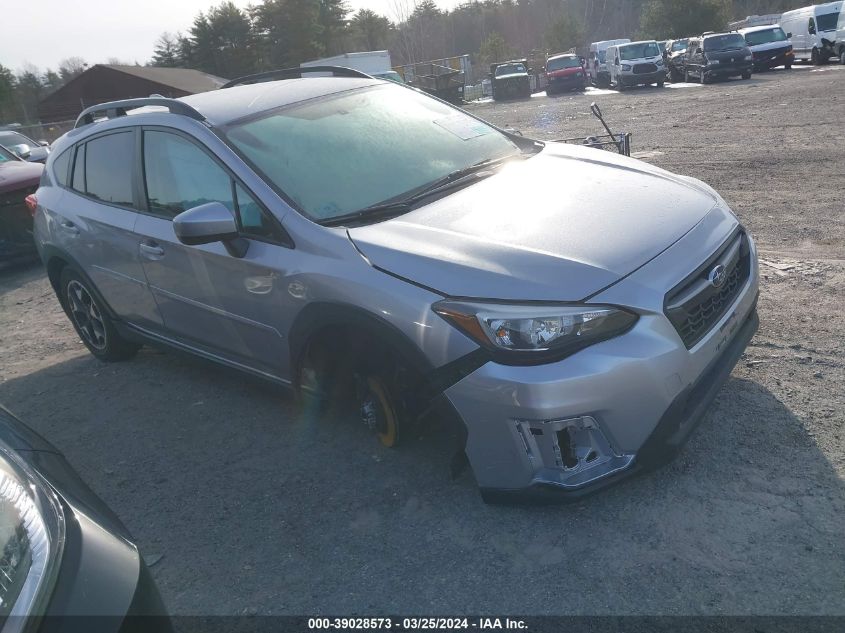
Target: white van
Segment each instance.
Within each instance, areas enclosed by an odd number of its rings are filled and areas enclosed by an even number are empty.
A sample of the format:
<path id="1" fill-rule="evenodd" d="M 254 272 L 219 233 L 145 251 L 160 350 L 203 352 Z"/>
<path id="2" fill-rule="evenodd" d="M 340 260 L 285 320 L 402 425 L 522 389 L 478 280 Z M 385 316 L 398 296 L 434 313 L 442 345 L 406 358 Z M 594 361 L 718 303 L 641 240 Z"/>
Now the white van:
<path id="1" fill-rule="evenodd" d="M 656 40 L 643 41 L 610 46 L 606 52 L 606 59 L 610 77 L 610 84 L 619 91 L 631 86 L 653 84 L 663 87 L 666 80 L 666 69 L 662 55 L 662 51 Z"/>
<path id="2" fill-rule="evenodd" d="M 631 39 L 616 39 L 612 40 L 600 41 L 591 43 L 589 55 L 587 62 L 587 72 L 591 82 L 597 86 L 609 86 L 610 76 L 606 61 L 606 51 L 610 46 L 620 44 L 630 43 Z"/>
<path id="3" fill-rule="evenodd" d="M 837 30 L 834 38 L 835 42 L 834 47 L 836 56 L 838 57 L 840 64 L 845 65 L 845 4 L 843 4 L 837 23 Z"/>
<path id="4" fill-rule="evenodd" d="M 784 13 L 781 18 L 780 25 L 792 42 L 796 61 L 810 61 L 816 65 L 826 62 L 834 53 L 834 48 L 825 45 L 824 41 L 831 42 L 836 38 L 837 24 L 843 4 L 842 0 L 810 6 Z"/>
<path id="5" fill-rule="evenodd" d="M 758 72 L 781 66 L 790 70 L 794 61 L 793 45 L 780 25 L 776 25 L 758 26 L 740 29 L 739 33 L 743 36 L 753 56 L 754 71 Z"/>

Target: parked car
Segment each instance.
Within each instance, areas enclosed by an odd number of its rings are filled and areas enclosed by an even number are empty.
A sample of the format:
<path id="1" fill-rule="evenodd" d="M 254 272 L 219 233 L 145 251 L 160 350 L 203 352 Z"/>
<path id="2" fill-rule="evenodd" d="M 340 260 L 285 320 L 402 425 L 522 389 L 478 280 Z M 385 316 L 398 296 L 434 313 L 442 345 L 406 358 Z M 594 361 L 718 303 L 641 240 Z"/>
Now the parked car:
<path id="1" fill-rule="evenodd" d="M 764 26 L 752 27 L 739 30 L 752 53 L 754 71 L 758 72 L 781 66 L 787 69 L 791 69 L 794 59 L 794 54 L 791 42 L 780 26 Z"/>
<path id="2" fill-rule="evenodd" d="M 586 73 L 579 56 L 572 54 L 559 54 L 548 58 L 545 68 L 547 81 L 546 94 L 550 96 L 565 91 L 586 89 Z"/>
<path id="3" fill-rule="evenodd" d="M 44 169 L 43 165 L 24 161 L 0 145 L 0 262 L 16 261 L 37 256 L 32 234 L 33 221 L 31 211 L 27 208 L 26 201 L 27 197 L 36 192 Z"/>
<path id="4" fill-rule="evenodd" d="M 45 162 L 50 152 L 49 144 L 45 141 L 36 141 L 17 131 L 11 130 L 0 130 L 0 144 L 23 159 L 32 162 Z"/>
<path id="5" fill-rule="evenodd" d="M 416 90 L 339 68 L 341 76 L 285 81 L 302 73 L 292 69 L 231 82 L 221 89 L 178 99 L 141 99 L 101 104 L 82 112 L 75 128 L 56 142 L 43 186 L 37 191 L 36 241 L 51 282 L 77 333 L 94 356 L 107 362 L 128 359 L 147 341 L 173 347 L 293 388 L 314 412 L 337 394 L 353 394 L 363 424 L 387 447 L 412 437 L 424 411 L 438 411 L 463 434 L 469 463 L 487 501 L 550 492 L 560 496 L 585 495 L 668 458 L 695 426 L 757 328 L 758 267 L 754 242 L 724 200 L 706 184 L 614 153 L 511 134 Z"/>
<path id="6" fill-rule="evenodd" d="M 607 65 L 606 54 L 607 49 L 612 45 L 630 43 L 631 40 L 626 38 L 617 39 L 595 42 L 591 43 L 587 64 L 588 75 L 592 84 L 598 87 L 607 87 L 610 83 L 610 72 Z"/>
<path id="7" fill-rule="evenodd" d="M 801 8 L 786 12 L 781 16 L 780 25 L 792 43 L 796 61 L 808 61 L 816 65 L 827 62 L 835 53 L 832 43 L 836 36 L 838 19 L 844 3 L 840 1 L 814 5 Z"/>
<path id="8" fill-rule="evenodd" d="M 845 65 L 845 6 L 843 6 L 837 21 L 837 29 L 834 35 L 834 50 L 840 64 Z"/>
<path id="9" fill-rule="evenodd" d="M 633 86 L 655 84 L 659 87 L 663 87 L 666 80 L 666 71 L 661 51 L 656 41 L 652 40 L 610 46 L 607 50 L 608 67 L 610 71 L 610 85 L 620 90 Z"/>
<path id="10" fill-rule="evenodd" d="M 154 582 L 131 536 L 118 518 L 85 484 L 57 449 L 0 405 L 0 534 L 4 548 L 0 557 L 0 618 L 6 631 L 90 631 L 132 633 L 148 630 L 170 632 L 172 627 Z"/>
<path id="11" fill-rule="evenodd" d="M 685 81 L 689 82 L 692 78 L 696 78 L 703 84 L 710 83 L 713 79 L 727 78 L 739 76 L 746 80 L 751 78 L 753 69 L 753 59 L 751 51 L 746 44 L 742 35 L 736 31 L 727 33 L 712 33 L 689 39 L 687 51 L 683 59 L 683 68 Z"/>
<path id="12" fill-rule="evenodd" d="M 491 65 L 492 87 L 492 95 L 494 100 L 518 98 L 527 98 L 531 96 L 530 79 L 526 60 L 515 60 Z"/>
<path id="13" fill-rule="evenodd" d="M 683 57 L 687 51 L 688 37 L 668 41 L 663 54 L 666 69 L 669 80 L 673 82 L 678 82 L 683 81 L 684 77 L 683 68 Z"/>

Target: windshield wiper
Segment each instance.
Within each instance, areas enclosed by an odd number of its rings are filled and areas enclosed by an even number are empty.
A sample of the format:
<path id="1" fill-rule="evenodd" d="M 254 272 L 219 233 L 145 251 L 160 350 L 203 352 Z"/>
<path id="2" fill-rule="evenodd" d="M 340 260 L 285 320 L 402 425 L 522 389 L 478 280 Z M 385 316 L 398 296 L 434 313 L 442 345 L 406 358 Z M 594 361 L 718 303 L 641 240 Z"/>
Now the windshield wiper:
<path id="1" fill-rule="evenodd" d="M 484 160 L 464 168 L 456 170 L 428 184 L 409 195 L 398 200 L 372 205 L 356 211 L 320 221 L 323 226 L 340 226 L 366 219 L 385 219 L 398 216 L 411 210 L 414 205 L 424 199 L 463 184 L 471 176 L 477 176 L 486 169 L 500 164 L 514 157 L 513 155 L 501 158 Z"/>

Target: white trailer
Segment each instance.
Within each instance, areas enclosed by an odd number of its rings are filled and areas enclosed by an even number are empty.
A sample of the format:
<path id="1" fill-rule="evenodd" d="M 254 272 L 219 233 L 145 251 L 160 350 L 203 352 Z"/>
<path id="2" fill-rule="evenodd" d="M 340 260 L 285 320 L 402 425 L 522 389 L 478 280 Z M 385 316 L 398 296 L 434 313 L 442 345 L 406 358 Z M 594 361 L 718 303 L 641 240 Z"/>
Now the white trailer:
<path id="1" fill-rule="evenodd" d="M 334 56 L 323 58 L 302 63 L 299 67 L 328 66 L 339 66 L 361 71 L 372 76 L 395 79 L 394 75 L 398 75 L 392 70 L 390 54 L 386 49 L 381 51 L 373 51 L 346 53 Z"/>

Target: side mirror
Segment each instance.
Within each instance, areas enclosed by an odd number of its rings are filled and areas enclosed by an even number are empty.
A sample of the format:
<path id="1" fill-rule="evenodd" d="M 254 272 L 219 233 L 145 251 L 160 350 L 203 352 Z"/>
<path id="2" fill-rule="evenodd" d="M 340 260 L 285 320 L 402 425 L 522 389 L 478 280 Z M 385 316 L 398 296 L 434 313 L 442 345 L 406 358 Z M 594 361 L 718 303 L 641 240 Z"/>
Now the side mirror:
<path id="1" fill-rule="evenodd" d="M 792 33 L 790 32 L 786 34 L 787 38 L 792 38 Z"/>
<path id="2" fill-rule="evenodd" d="M 219 202 L 210 202 L 187 210 L 176 216 L 173 220 L 173 226 L 174 232 L 179 241 L 187 245 L 199 245 L 217 242 L 223 242 L 230 254 L 236 257 L 244 257 L 249 241 L 239 238 L 237 223 L 233 215 L 226 206 Z"/>
<path id="3" fill-rule="evenodd" d="M 24 144 L 17 144 L 7 148 L 20 158 L 26 160 L 31 154 L 31 149 L 28 145 Z"/>

